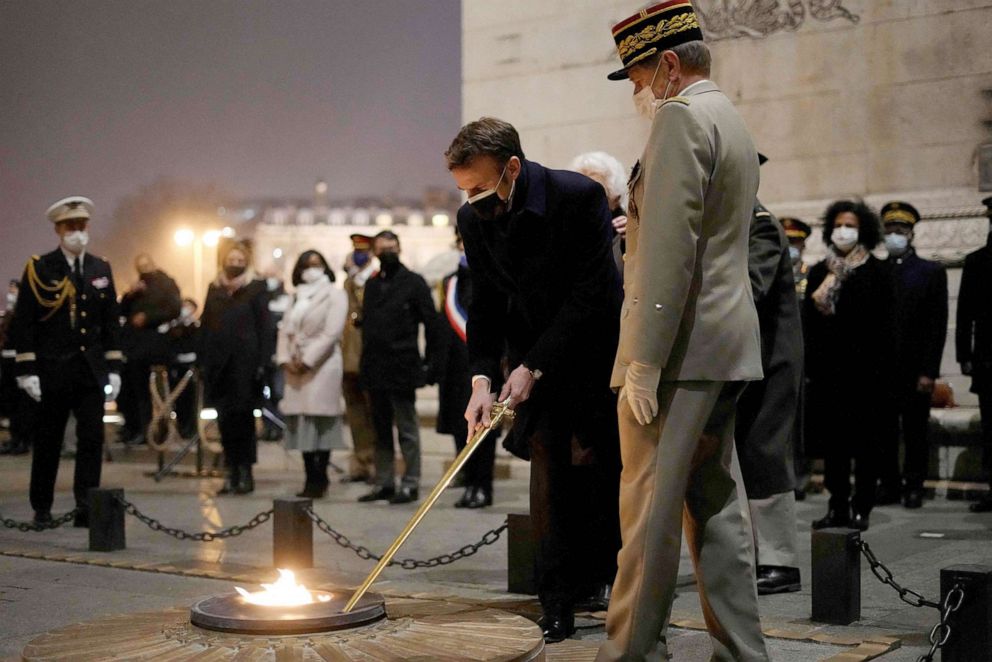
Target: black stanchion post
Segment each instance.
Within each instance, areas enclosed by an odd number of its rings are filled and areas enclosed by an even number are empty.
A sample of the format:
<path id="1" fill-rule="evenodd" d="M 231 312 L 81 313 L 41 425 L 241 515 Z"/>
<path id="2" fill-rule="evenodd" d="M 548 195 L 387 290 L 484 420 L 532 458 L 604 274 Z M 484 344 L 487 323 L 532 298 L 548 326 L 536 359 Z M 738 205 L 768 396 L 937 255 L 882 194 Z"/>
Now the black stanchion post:
<path id="1" fill-rule="evenodd" d="M 289 497 L 274 500 L 273 545 L 273 562 L 275 567 L 296 569 L 313 568 L 312 522 L 306 511 L 312 507 L 312 500 L 307 498 Z"/>
<path id="2" fill-rule="evenodd" d="M 122 550 L 126 548 L 125 533 L 125 509 L 120 500 L 124 495 L 123 489 L 90 488 L 88 492 L 89 508 L 89 550 L 94 551 L 113 551 Z"/>
<path id="3" fill-rule="evenodd" d="M 955 586 L 960 585 L 964 593 L 964 597 L 959 608 L 949 616 L 947 623 L 951 629 L 951 633 L 946 643 L 941 650 L 941 661 L 946 662 L 992 662 L 992 567 L 981 565 L 957 565 L 944 568 L 940 571 L 941 601 L 942 605 L 948 594 Z"/>
<path id="4" fill-rule="evenodd" d="M 508 592 L 532 595 L 537 593 L 536 574 L 536 568 L 537 542 L 534 535 L 530 514 L 508 514 Z"/>
<path id="5" fill-rule="evenodd" d="M 812 621 L 840 625 L 847 625 L 860 619 L 861 595 L 860 572 L 860 551 L 857 546 L 860 539 L 860 532 L 852 529 L 830 528 L 812 531 Z"/>

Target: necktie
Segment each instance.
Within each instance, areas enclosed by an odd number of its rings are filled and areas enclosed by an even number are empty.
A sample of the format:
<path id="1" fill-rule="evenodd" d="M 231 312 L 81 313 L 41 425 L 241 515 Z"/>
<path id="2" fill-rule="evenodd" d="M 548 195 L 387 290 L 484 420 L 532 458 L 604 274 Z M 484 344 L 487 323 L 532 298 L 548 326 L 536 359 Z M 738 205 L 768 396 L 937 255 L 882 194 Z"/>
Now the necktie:
<path id="1" fill-rule="evenodd" d="M 82 278 L 81 261 L 79 256 L 76 256 L 73 262 L 73 282 L 78 292 L 82 289 Z"/>

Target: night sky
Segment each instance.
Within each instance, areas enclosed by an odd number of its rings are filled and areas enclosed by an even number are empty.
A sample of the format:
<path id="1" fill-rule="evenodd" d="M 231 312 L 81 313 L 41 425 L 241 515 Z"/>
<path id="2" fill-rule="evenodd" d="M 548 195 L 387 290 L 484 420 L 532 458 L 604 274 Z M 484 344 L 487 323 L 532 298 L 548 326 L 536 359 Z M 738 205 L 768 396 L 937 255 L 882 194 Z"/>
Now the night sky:
<path id="1" fill-rule="evenodd" d="M 57 242 L 43 212 L 52 201 L 72 193 L 91 196 L 98 208 L 91 226 L 94 252 L 99 254 L 100 222 L 110 217 L 118 200 L 162 176 L 220 187 L 238 196 L 308 196 L 317 177 L 327 178 L 331 198 L 387 194 L 418 196 L 426 185 L 452 186 L 441 155 L 460 125 L 460 3 L 456 0 L 155 0 L 1 0 L 0 11 L 0 276 L 18 276 L 28 254 L 52 250 Z"/>

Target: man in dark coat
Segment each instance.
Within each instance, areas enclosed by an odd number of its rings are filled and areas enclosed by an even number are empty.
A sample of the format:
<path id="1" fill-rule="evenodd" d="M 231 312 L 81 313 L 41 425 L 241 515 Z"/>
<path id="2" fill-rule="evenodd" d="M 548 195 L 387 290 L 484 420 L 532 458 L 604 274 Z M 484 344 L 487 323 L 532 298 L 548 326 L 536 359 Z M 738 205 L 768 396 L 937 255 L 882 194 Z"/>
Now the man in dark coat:
<path id="1" fill-rule="evenodd" d="M 467 320 L 472 298 L 472 279 L 460 235 L 456 241 L 462 254 L 456 271 L 443 279 L 441 290 L 442 306 L 439 325 L 438 371 L 439 405 L 436 427 L 437 433 L 453 435 L 457 453 L 467 445 L 468 434 L 464 413 L 471 396 L 471 376 L 467 343 Z M 455 504 L 456 508 L 480 508 L 492 505 L 493 495 L 493 475 L 496 441 L 500 432 L 493 430 L 477 449 L 463 469 L 464 492 Z"/>
<path id="2" fill-rule="evenodd" d="M 100 484 L 104 432 L 103 417 L 105 400 L 114 400 L 119 393 L 122 356 L 119 341 L 119 313 L 110 263 L 85 251 L 89 238 L 86 228 L 94 207 L 90 200 L 78 195 L 55 202 L 46 213 L 60 239 L 60 246 L 52 252 L 31 258 L 25 268 L 10 333 L 17 353 L 15 358 L 18 386 L 40 405 L 31 474 L 30 497 L 36 523 L 50 522 L 60 454 L 70 412 L 76 417 L 77 443 L 74 488 L 77 512 L 74 525 L 85 527 L 89 525 L 88 490 Z"/>
<path id="3" fill-rule="evenodd" d="M 458 186 L 471 197 L 458 213 L 458 222 L 473 275 L 473 293 L 467 331 L 473 390 L 466 414 L 470 431 L 488 423 L 496 392 L 517 414 L 505 447 L 531 462 L 531 516 L 538 541 L 538 592 L 544 613 L 541 622 L 547 641 L 560 641 L 573 631 L 573 607 L 584 582 L 612 585 L 615 574 L 618 546 L 619 448 L 615 396 L 608 386 L 618 336 L 621 289 L 611 250 L 611 216 L 602 186 L 577 173 L 551 170 L 525 159 L 515 128 L 499 119 L 484 118 L 463 127 L 446 152 L 447 164 Z"/>
<path id="4" fill-rule="evenodd" d="M 978 395 L 982 426 L 983 458 L 986 469 L 990 472 L 990 491 L 979 501 L 970 505 L 971 512 L 992 512 L 992 297 L 989 292 L 992 287 L 992 232 L 990 232 L 987 245 L 966 256 L 960 287 L 957 307 L 956 354 L 962 373 L 971 377 L 971 391 Z M 987 206 L 986 215 L 992 220 L 992 196 L 981 201 Z"/>
<path id="5" fill-rule="evenodd" d="M 167 336 L 159 328 L 180 316 L 181 296 L 178 286 L 172 278 L 158 268 L 148 254 L 142 253 L 135 258 L 134 264 L 139 279 L 123 296 L 120 303 L 120 313 L 126 319 L 121 338 L 125 359 L 121 403 L 124 416 L 123 441 L 132 444 L 144 443 L 145 433 L 152 415 L 149 375 L 153 365 L 167 365 L 169 361 L 169 344 Z"/>
<path id="6" fill-rule="evenodd" d="M 401 263 L 399 238 L 388 230 L 375 236 L 374 251 L 380 263 L 380 272 L 365 285 L 360 372 L 361 387 L 370 393 L 373 419 L 376 431 L 376 487 L 358 500 L 362 502 L 386 500 L 394 504 L 408 503 L 419 499 L 420 461 L 419 423 L 415 405 L 415 389 L 435 380 L 428 362 L 436 360 L 438 319 L 429 287 L 421 276 L 411 271 Z M 395 487 L 393 424 L 398 430 L 400 448 L 406 467 L 399 489 Z M 418 342 L 420 324 L 425 327 L 427 341 L 426 360 L 421 357 Z"/>
<path id="7" fill-rule="evenodd" d="M 35 432 L 37 404 L 16 385 L 16 350 L 9 334 L 19 293 L 20 280 L 12 279 L 9 283 L 6 301 L 6 307 L 0 319 L 0 372 L 0 414 L 8 418 L 10 439 L 0 445 L 0 455 L 22 455 L 29 452 Z"/>
<path id="8" fill-rule="evenodd" d="M 798 567 L 793 449 L 794 422 L 799 400 L 803 355 L 801 322 L 788 241 L 781 224 L 757 201 L 749 232 L 749 273 L 760 325 L 763 380 L 749 383 L 738 402 L 735 439 L 750 510 L 757 554 L 757 582 L 759 595 L 801 590 L 800 572 Z"/>
<path id="9" fill-rule="evenodd" d="M 929 459 L 928 431 L 931 402 L 935 381 L 940 376 L 940 365 L 947 334 L 948 306 L 947 275 L 942 265 L 919 257 L 913 248 L 914 228 L 921 215 L 912 205 L 904 202 L 891 202 L 882 207 L 881 214 L 894 288 L 895 342 L 897 379 L 896 416 L 892 417 L 892 428 L 884 446 L 880 463 L 881 485 L 879 503 L 896 502 L 901 496 L 905 508 L 920 508 L 923 502 L 923 484 L 927 474 Z M 905 445 L 904 469 L 902 475 L 906 485 L 901 485 L 899 466 L 899 421 Z"/>

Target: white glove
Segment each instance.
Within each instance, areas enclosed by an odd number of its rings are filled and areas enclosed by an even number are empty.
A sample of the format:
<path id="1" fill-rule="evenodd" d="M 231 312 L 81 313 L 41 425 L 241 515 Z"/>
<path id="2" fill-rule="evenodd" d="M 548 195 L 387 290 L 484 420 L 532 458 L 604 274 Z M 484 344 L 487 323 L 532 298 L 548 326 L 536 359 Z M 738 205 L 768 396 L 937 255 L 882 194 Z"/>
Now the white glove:
<path id="1" fill-rule="evenodd" d="M 657 394 L 662 368 L 633 361 L 627 368 L 624 390 L 634 417 L 640 425 L 647 425 L 657 416 L 659 408 Z"/>
<path id="2" fill-rule="evenodd" d="M 108 384 L 106 392 L 106 401 L 108 402 L 116 400 L 121 390 L 121 376 L 117 373 L 108 373 Z"/>
<path id="3" fill-rule="evenodd" d="M 22 390 L 30 397 L 37 402 L 41 401 L 42 394 L 41 389 L 40 378 L 36 375 L 26 375 L 16 377 L 17 386 Z"/>

